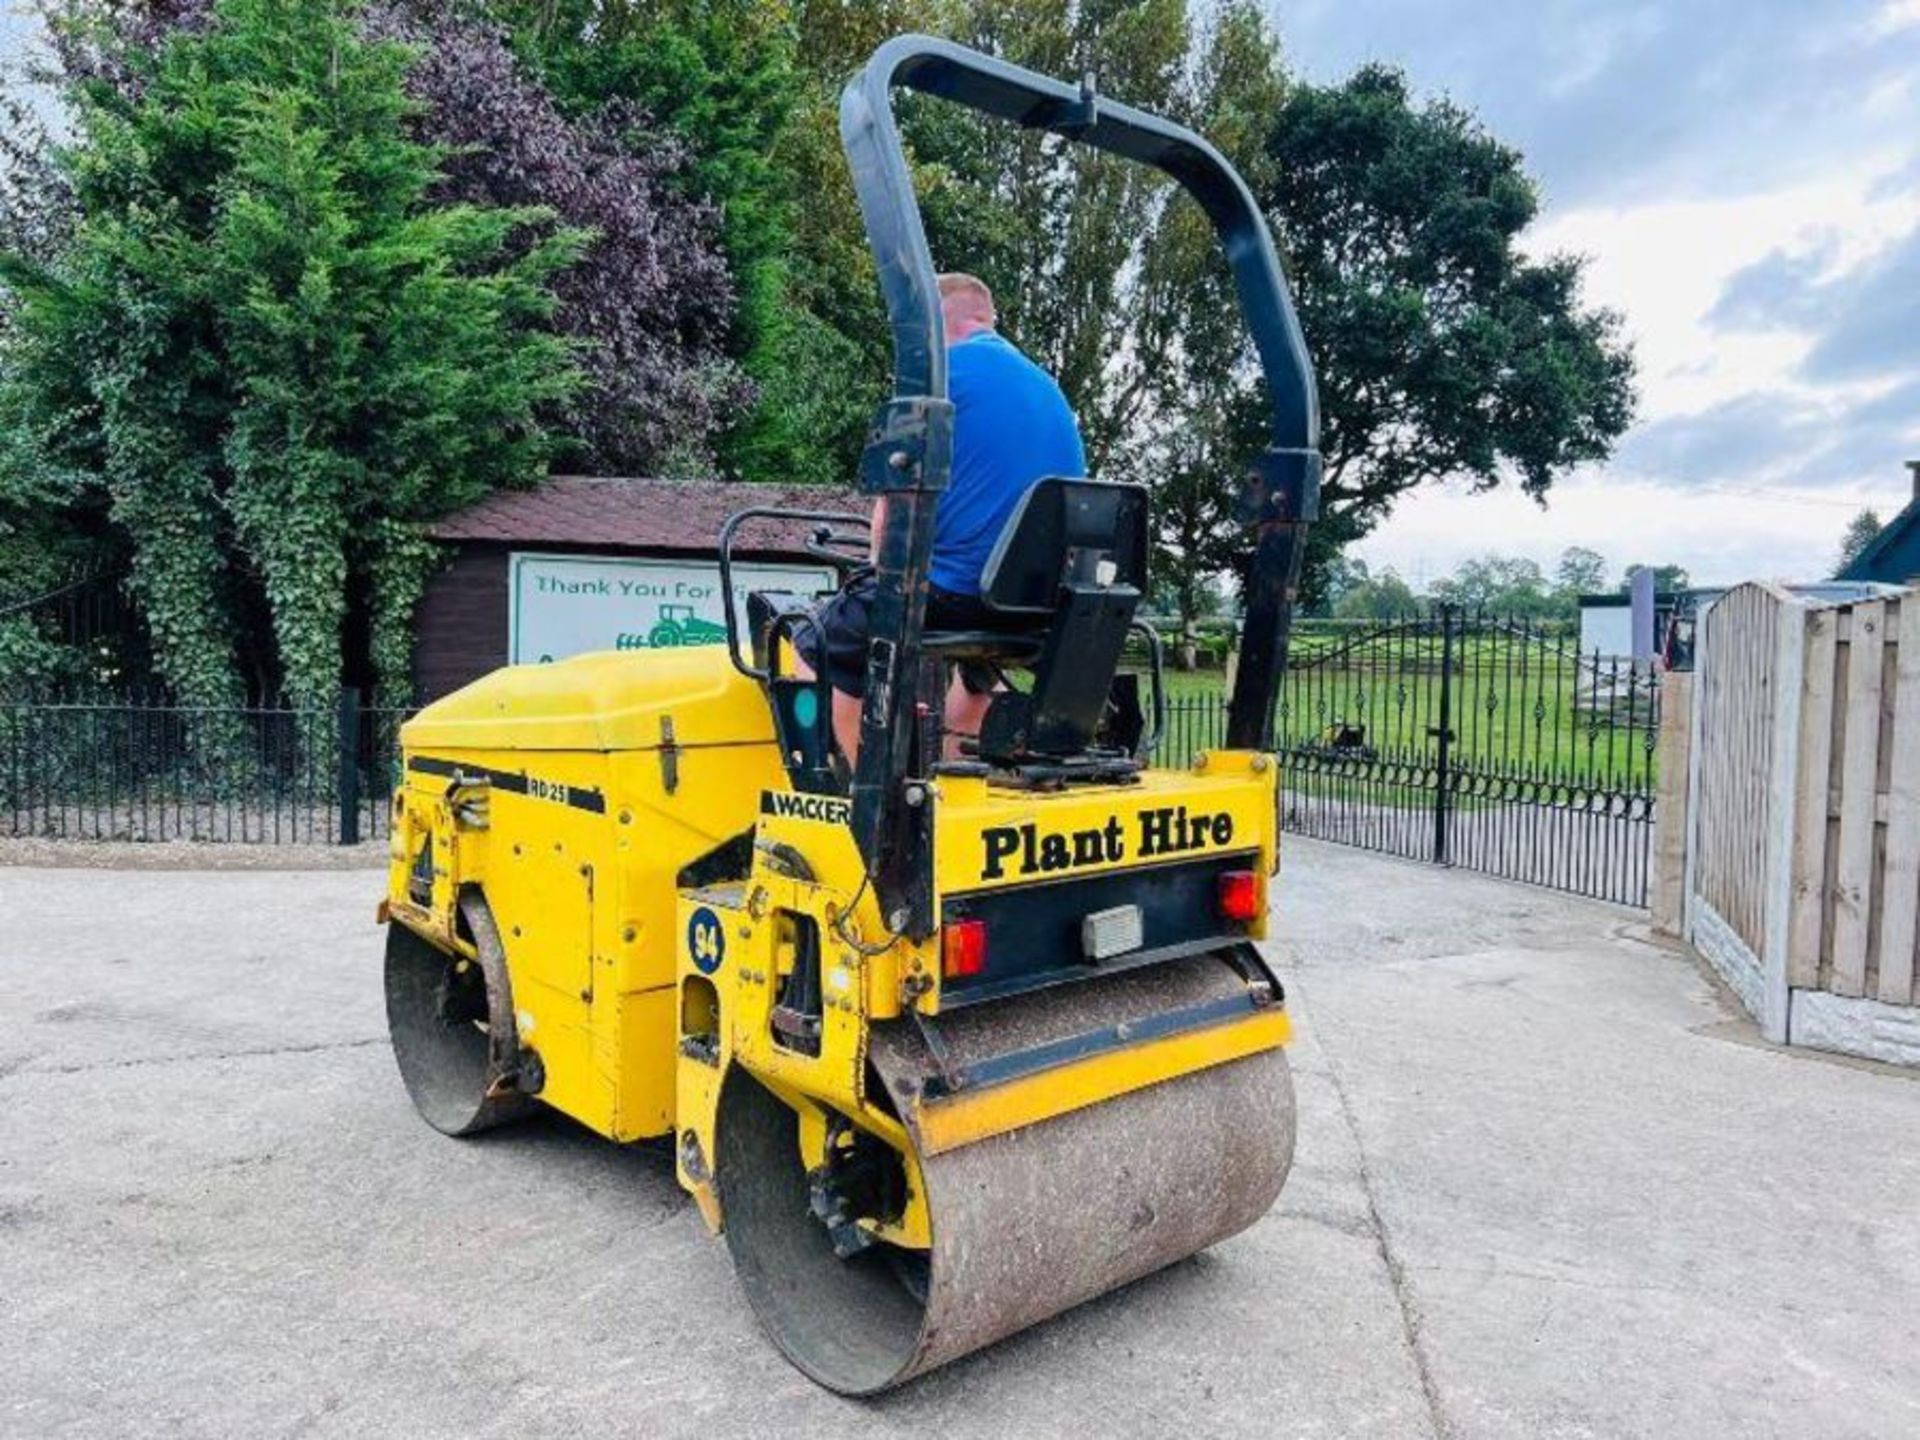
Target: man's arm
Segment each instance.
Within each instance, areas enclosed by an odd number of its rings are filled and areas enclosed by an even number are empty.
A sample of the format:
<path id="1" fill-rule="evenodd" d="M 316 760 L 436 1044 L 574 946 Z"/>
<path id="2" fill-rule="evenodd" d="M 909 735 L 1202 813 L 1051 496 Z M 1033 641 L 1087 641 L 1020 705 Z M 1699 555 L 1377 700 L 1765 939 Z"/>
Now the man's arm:
<path id="1" fill-rule="evenodd" d="M 875 499 L 870 526 L 870 545 L 869 562 L 877 567 L 883 531 L 886 523 L 888 498 L 883 495 Z"/>

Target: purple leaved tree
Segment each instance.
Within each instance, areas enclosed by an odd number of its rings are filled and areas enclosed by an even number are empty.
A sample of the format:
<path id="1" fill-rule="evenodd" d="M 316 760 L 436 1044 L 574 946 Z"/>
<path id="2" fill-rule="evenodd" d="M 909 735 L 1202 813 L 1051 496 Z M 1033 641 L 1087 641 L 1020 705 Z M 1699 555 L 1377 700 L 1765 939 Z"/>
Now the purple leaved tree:
<path id="1" fill-rule="evenodd" d="M 557 328 L 583 343 L 582 366 L 590 382 L 569 425 L 586 450 L 582 462 L 604 473 L 653 473 L 710 469 L 710 439 L 750 397 L 746 380 L 722 352 L 734 297 L 711 206 L 676 190 L 670 182 L 688 160 L 683 145 L 635 110 L 614 106 L 582 121 L 563 116 L 543 86 L 517 63 L 501 30 L 446 8 L 414 4 L 369 12 L 368 24 L 421 48 L 408 87 L 426 105 L 422 137 L 449 148 L 443 194 L 450 200 L 493 205 L 550 207 L 562 224 L 588 229 L 596 237 L 581 261 L 557 279 Z"/>
<path id="2" fill-rule="evenodd" d="M 563 115 L 539 79 L 517 63 L 502 29 L 442 0 L 371 4 L 361 14 L 367 32 L 403 40 L 419 50 L 407 87 L 421 103 L 417 138 L 444 148 L 442 198 L 450 202 L 549 208 L 558 225 L 588 229 L 594 237 L 581 259 L 556 279 L 554 329 L 577 343 L 586 384 L 558 425 L 578 443 L 567 465 L 608 474 L 663 474 L 711 471 L 713 437 L 752 396 L 751 385 L 724 349 L 735 298 L 712 207 L 673 184 L 689 158 L 682 142 L 635 109 L 615 106 L 583 119 Z M 172 31 L 209 24 L 213 0 L 42 0 L 55 65 L 65 74 L 131 91 L 139 82 L 120 57 L 161 44 Z"/>

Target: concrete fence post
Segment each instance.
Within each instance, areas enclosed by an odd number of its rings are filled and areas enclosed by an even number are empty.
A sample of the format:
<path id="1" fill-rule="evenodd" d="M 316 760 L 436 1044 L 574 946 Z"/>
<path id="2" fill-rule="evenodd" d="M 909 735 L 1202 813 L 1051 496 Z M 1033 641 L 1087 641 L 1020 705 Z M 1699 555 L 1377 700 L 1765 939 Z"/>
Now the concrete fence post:
<path id="1" fill-rule="evenodd" d="M 1657 933 L 1679 938 L 1683 929 L 1688 837 L 1690 833 L 1688 799 L 1695 675 L 1687 671 L 1669 671 L 1660 679 L 1660 715 L 1656 746 L 1656 784 L 1654 809 L 1653 870 L 1650 889 L 1651 924 Z"/>
<path id="2" fill-rule="evenodd" d="M 1784 592 L 1779 598 L 1774 674 L 1770 794 L 1766 847 L 1764 940 L 1760 955 L 1764 988 L 1764 1011 L 1757 1019 L 1767 1040 L 1786 1044 L 1789 1028 L 1788 956 L 1790 951 L 1794 853 L 1798 814 L 1798 764 L 1808 607 Z"/>

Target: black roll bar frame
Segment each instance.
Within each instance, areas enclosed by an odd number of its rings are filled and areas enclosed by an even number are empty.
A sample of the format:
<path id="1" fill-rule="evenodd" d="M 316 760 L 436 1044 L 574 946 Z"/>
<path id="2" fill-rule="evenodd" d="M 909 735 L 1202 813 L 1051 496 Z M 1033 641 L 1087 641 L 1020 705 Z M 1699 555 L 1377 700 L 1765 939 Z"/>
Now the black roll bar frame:
<path id="1" fill-rule="evenodd" d="M 875 554 L 876 588 L 858 761 L 852 787 L 853 832 L 892 931 L 930 935 L 931 830 L 915 801 L 926 793 L 908 773 L 923 706 L 942 700 L 917 694 L 934 511 L 951 469 L 952 415 L 936 277 L 892 104 L 896 86 L 932 95 L 1026 128 L 1039 129 L 1154 167 L 1181 185 L 1208 216 L 1225 251 L 1242 310 L 1267 380 L 1271 409 L 1271 441 L 1239 486 L 1239 511 L 1254 537 L 1246 573 L 1241 661 L 1228 711 L 1227 747 L 1269 751 L 1307 528 L 1317 517 L 1321 470 L 1318 400 L 1311 360 L 1265 218 L 1241 177 L 1210 142 L 1183 126 L 1098 95 L 1090 78 L 1075 86 L 929 36 L 908 34 L 885 41 L 842 91 L 840 128 L 889 320 L 894 354 L 893 395 L 877 412 L 860 464 L 860 488 L 886 501 Z"/>

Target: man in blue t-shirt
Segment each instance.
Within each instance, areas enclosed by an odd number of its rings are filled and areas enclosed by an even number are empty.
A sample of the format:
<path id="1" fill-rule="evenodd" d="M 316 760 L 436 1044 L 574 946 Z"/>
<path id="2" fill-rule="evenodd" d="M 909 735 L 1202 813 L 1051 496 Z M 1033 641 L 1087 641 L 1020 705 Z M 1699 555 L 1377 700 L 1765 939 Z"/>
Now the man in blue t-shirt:
<path id="1" fill-rule="evenodd" d="M 952 473 L 936 509 L 926 628 L 954 630 L 993 628 L 995 621 L 980 599 L 981 575 L 994 544 L 1022 496 L 1041 477 L 1086 475 L 1084 449 L 1073 412 L 1055 380 L 996 332 L 994 301 L 985 283 L 970 275 L 949 272 L 938 277 L 954 419 Z M 860 702 L 864 687 L 874 581 L 871 571 L 860 571 L 817 612 L 817 632 L 803 631 L 800 647 L 803 662 L 816 674 L 823 663 L 833 690 L 833 726 L 837 743 L 850 764 L 857 755 Z M 945 720 L 949 735 L 977 733 L 990 696 L 956 680 L 946 697 Z M 884 498 L 873 512 L 876 543 L 884 515 Z"/>

